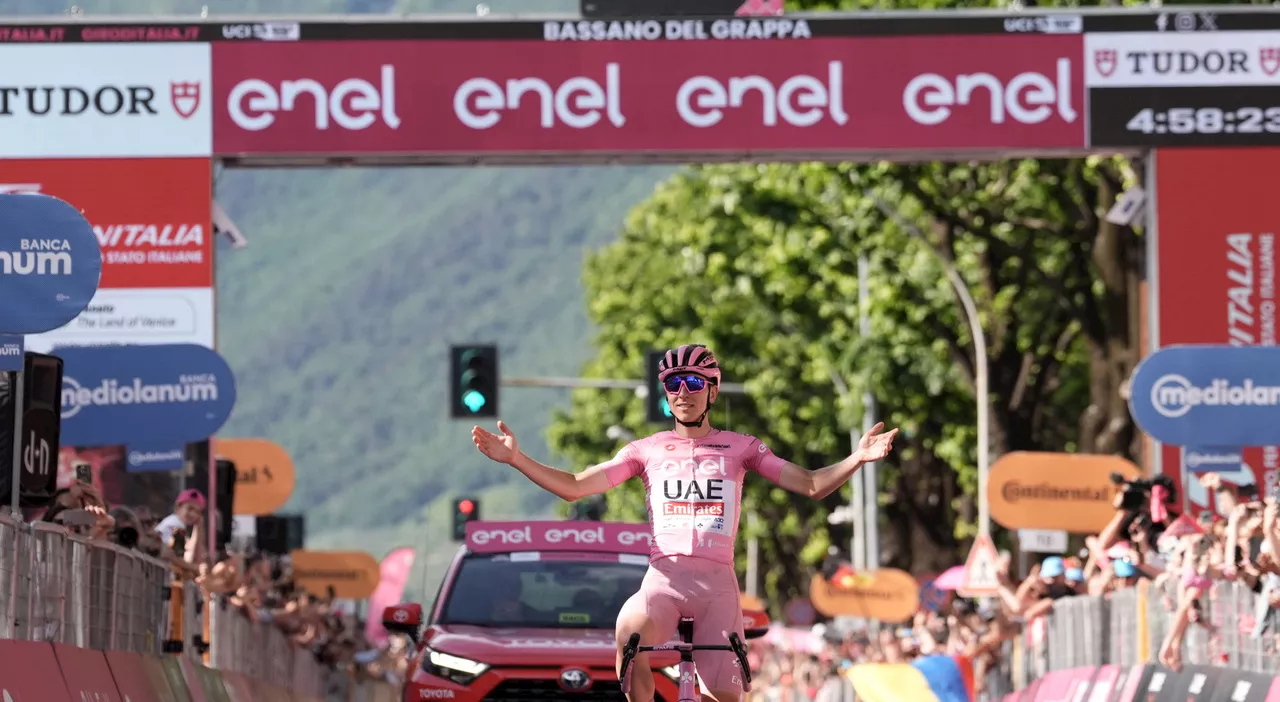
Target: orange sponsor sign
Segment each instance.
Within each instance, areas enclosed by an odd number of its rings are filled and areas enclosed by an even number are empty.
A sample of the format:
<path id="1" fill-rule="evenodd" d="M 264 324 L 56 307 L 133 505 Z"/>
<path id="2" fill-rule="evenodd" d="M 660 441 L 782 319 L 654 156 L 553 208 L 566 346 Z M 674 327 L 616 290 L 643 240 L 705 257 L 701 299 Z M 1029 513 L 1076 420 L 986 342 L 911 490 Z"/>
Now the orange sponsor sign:
<path id="1" fill-rule="evenodd" d="M 218 458 L 229 460 L 235 464 L 237 475 L 234 500 L 234 514 L 248 516 L 269 515 L 281 508 L 289 499 L 295 487 L 296 479 L 294 465 L 287 451 L 273 442 L 263 439 L 216 439 L 215 453 Z"/>
<path id="2" fill-rule="evenodd" d="M 740 597 L 740 607 L 745 610 L 763 611 L 767 610 L 762 600 L 758 597 L 743 592 Z"/>
<path id="3" fill-rule="evenodd" d="M 1131 462 L 1119 456 L 1038 452 L 1014 452 L 1001 457 L 991 468 L 988 484 L 988 496 L 992 519 L 1008 529 L 1042 529 L 1063 530 L 1074 533 L 1097 533 L 1115 516 L 1113 501 L 1118 487 L 1110 480 L 1110 474 L 1117 473 L 1130 480 L 1140 475 L 1139 469 Z"/>
<path id="4" fill-rule="evenodd" d="M 859 573 L 845 581 L 849 587 L 841 587 L 826 580 L 820 575 L 815 575 L 811 582 L 809 599 L 817 611 L 828 617 L 849 616 L 874 619 L 885 622 L 903 622 L 913 617 L 919 607 L 918 584 L 910 574 L 896 569 L 881 569 L 875 571 Z"/>
<path id="5" fill-rule="evenodd" d="M 366 599 L 373 594 L 380 580 L 380 569 L 378 561 L 368 553 L 356 551 L 320 551 L 300 550 L 291 552 L 291 565 L 294 584 L 313 595 L 324 597 L 329 587 L 333 587 L 335 597 L 345 599 Z"/>

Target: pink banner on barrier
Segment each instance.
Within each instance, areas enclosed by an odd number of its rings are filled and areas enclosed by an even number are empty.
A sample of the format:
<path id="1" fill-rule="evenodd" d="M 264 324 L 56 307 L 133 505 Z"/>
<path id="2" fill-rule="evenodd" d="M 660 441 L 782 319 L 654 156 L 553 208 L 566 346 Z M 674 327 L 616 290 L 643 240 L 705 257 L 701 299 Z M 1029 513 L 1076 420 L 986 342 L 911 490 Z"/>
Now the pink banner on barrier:
<path id="1" fill-rule="evenodd" d="M 1121 681 L 1122 668 L 1114 665 L 1106 665 L 1099 668 L 1093 678 L 1093 684 L 1086 702 L 1109 702 L 1113 691 Z"/>
<path id="2" fill-rule="evenodd" d="M 54 652 L 68 690 L 73 699 L 101 702 L 123 702 L 103 652 L 78 648 L 63 644 L 53 644 Z"/>
<path id="3" fill-rule="evenodd" d="M 72 698 L 69 694 L 51 645 L 43 642 L 23 642 L 0 639 L 0 697 L 15 702 L 70 702 Z"/>
<path id="4" fill-rule="evenodd" d="M 1090 667 L 1054 671 L 1047 674 L 1041 680 L 1035 692 L 1034 702 L 1074 702 L 1079 699 L 1087 688 L 1095 668 Z"/>
<path id="5" fill-rule="evenodd" d="M 110 672 L 122 697 L 128 702 L 167 702 L 174 698 L 166 682 L 163 692 L 157 691 L 144 665 L 143 657 L 137 654 L 118 651 L 107 651 L 105 657 Z"/>
<path id="6" fill-rule="evenodd" d="M 415 558 L 415 552 L 412 548 L 402 547 L 391 552 L 381 561 L 379 584 L 370 598 L 366 629 L 366 636 L 371 643 L 380 646 L 387 642 L 388 634 L 382 624 L 382 613 L 385 608 L 400 602 Z"/>
<path id="7" fill-rule="evenodd" d="M 207 698 L 196 667 L 197 666 L 184 656 L 180 658 L 180 665 L 187 688 L 193 702 L 211 702 Z"/>

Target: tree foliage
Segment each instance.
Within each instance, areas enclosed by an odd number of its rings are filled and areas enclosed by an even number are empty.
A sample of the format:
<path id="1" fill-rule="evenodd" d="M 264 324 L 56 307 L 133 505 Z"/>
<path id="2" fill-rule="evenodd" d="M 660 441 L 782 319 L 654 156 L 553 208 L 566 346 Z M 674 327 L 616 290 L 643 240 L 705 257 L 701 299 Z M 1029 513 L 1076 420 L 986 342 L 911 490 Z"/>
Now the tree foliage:
<path id="1" fill-rule="evenodd" d="M 586 371 L 591 376 L 642 378 L 645 351 L 696 340 L 714 347 L 730 380 L 747 383 L 748 397 L 725 397 L 713 417 L 716 424 L 762 437 L 778 454 L 815 468 L 839 460 L 851 450 L 848 427 L 858 426 L 863 388 L 875 393 L 883 421 L 902 428 L 901 447 L 880 471 L 882 542 L 885 563 L 922 572 L 954 565 L 975 518 L 975 364 L 971 334 L 941 262 L 955 265 L 976 300 L 989 350 L 993 457 L 1012 450 L 1083 450 L 1131 454 L 1135 437 L 1119 388 L 1135 361 L 1137 283 L 1142 243 L 1133 230 L 1108 224 L 1101 217 L 1127 179 L 1122 161 L 1091 159 L 919 165 L 778 164 L 695 167 L 673 176 L 629 216 L 620 241 L 587 258 L 584 275 L 589 315 L 598 326 L 597 355 Z M 832 539 L 842 544 L 850 534 L 827 527 L 826 513 L 848 500 L 848 489 L 817 503 L 749 478 L 744 510 L 758 513 L 767 591 L 781 599 L 798 593 Z M 628 393 L 581 392 L 551 427 L 552 446 L 586 466 L 618 450 L 621 442 L 606 438 L 609 425 L 620 425 L 639 435 L 657 428 L 644 426 L 644 405 Z M 858 335 L 858 255 L 870 259 L 870 336 Z M 636 483 L 610 497 L 614 515 L 643 516 L 642 488 Z"/>

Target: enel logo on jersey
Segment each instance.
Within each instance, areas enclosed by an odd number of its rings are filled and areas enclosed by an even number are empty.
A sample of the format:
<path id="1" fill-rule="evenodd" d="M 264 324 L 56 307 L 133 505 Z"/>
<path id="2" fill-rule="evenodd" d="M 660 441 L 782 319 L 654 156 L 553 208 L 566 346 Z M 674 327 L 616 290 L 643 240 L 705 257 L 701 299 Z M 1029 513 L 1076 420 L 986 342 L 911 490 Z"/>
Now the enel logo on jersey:
<path id="1" fill-rule="evenodd" d="M 724 456 L 713 458 L 697 461 L 693 459 L 675 460 L 665 460 L 657 468 L 658 474 L 667 476 L 686 472 L 706 476 L 714 475 L 727 476 L 727 471 Z"/>

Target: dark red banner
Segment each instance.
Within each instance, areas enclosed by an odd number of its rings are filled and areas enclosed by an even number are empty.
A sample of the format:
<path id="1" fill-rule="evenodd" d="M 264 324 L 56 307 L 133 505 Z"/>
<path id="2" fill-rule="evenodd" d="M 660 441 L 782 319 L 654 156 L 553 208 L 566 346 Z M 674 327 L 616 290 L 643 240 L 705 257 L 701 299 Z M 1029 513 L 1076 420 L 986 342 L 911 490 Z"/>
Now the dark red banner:
<path id="1" fill-rule="evenodd" d="M 1280 226 L 1280 206 L 1274 194 L 1280 189 L 1280 175 L 1275 168 L 1280 148 L 1210 149 L 1192 148 L 1156 151 L 1157 229 L 1158 342 L 1161 347 L 1177 344 L 1275 345 L 1277 322 L 1275 271 L 1280 260 L 1276 248 L 1276 233 Z M 1280 480 L 1280 448 L 1245 448 L 1243 469 L 1227 467 L 1221 474 L 1224 482 L 1256 486 L 1261 497 L 1274 493 Z M 1194 511 L 1210 506 L 1208 494 L 1195 479 L 1185 479 L 1183 448 L 1164 446 L 1162 455 L 1163 471 L 1181 482 Z"/>
<path id="2" fill-rule="evenodd" d="M 1010 150 L 1045 151 L 1085 148 L 1082 35 L 999 36 L 861 37 L 776 41 L 547 41 L 251 42 L 214 44 L 215 152 L 221 156 L 404 154 L 492 157 L 559 154 L 745 155 L 755 153 L 834 156 Z"/>

